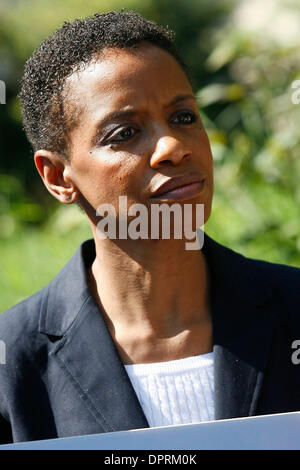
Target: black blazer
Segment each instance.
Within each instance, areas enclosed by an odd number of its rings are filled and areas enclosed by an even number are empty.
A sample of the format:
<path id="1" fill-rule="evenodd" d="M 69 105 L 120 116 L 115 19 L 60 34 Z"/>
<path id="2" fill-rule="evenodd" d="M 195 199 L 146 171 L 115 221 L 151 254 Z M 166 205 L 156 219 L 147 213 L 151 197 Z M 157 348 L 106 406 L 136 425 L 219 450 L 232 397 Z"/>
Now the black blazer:
<path id="1" fill-rule="evenodd" d="M 95 256 L 94 240 L 90 240 L 83 243 L 70 261 L 50 284 L 26 300 L 0 315 L 0 339 L 6 343 L 6 364 L 0 364 L 0 443 L 23 441 L 89 434 L 148 427 L 147 421 L 100 312 L 89 291 L 86 276 L 86 267 L 90 266 Z M 300 366 L 292 362 L 292 342 L 300 338 L 300 269 L 249 259 L 215 242 L 205 234 L 203 252 L 207 260 L 210 274 L 213 327 L 215 387 L 215 419 L 221 419 L 300 410 Z"/>

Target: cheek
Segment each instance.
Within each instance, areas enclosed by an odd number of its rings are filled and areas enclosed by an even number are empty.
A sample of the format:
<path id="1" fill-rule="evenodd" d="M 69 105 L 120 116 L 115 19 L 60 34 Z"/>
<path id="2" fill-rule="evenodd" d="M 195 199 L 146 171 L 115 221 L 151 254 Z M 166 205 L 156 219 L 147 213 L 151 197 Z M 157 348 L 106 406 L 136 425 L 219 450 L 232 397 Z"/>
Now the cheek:
<path id="1" fill-rule="evenodd" d="M 95 207 L 100 204 L 106 203 L 117 204 L 120 195 L 128 195 L 129 199 L 134 193 L 136 184 L 137 166 L 137 160 L 128 154 L 115 152 L 110 155 L 106 153 L 94 150 L 85 161 L 82 160 L 76 167 L 74 174 L 77 186 L 82 195 Z"/>
<path id="2" fill-rule="evenodd" d="M 202 130 L 199 137 L 197 141 L 198 151 L 201 157 L 201 162 L 206 171 L 210 177 L 211 179 L 213 176 L 213 158 L 212 154 L 209 140 L 207 135 L 205 131 L 203 130 Z"/>
<path id="3" fill-rule="evenodd" d="M 205 154 L 206 153 L 208 157 L 211 157 L 211 149 L 210 144 L 207 133 L 206 132 L 203 128 L 199 133 L 198 136 L 198 143 L 206 150 Z"/>

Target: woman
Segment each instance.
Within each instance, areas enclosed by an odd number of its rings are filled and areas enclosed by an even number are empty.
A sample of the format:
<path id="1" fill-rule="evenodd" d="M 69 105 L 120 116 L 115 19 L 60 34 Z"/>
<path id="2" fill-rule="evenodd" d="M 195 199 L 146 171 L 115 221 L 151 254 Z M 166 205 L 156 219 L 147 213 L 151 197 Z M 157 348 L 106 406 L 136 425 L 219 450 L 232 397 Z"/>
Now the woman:
<path id="1" fill-rule="evenodd" d="M 128 236 L 133 213 L 124 209 L 124 195 L 128 208 L 143 208 L 142 225 L 155 226 L 150 211 L 159 204 L 175 205 L 183 212 L 191 207 L 190 230 L 197 227 L 197 208 L 204 207 L 204 224 L 210 216 L 213 191 L 213 163 L 208 139 L 202 124 L 187 71 L 174 46 L 170 33 L 134 13 L 112 12 L 65 24 L 40 46 L 26 64 L 21 93 L 24 127 L 33 148 L 35 164 L 48 191 L 64 204 L 78 203 L 85 212 L 92 228 L 93 240 L 85 242 L 67 265 L 49 285 L 0 317 L 0 336 L 6 345 L 7 364 L 1 364 L 0 403 L 2 442 L 40 439 L 209 420 L 299 410 L 299 374 L 291 359 L 293 342 L 300 334 L 298 317 L 300 270 L 248 259 L 218 244 L 205 235 L 202 249 L 186 249 L 186 236 L 162 237 L 166 222 L 172 230 L 180 228 L 175 220 L 162 218 L 157 237 Z M 115 209 L 114 216 L 110 219 L 113 235 L 104 237 L 101 222 L 109 205 Z"/>

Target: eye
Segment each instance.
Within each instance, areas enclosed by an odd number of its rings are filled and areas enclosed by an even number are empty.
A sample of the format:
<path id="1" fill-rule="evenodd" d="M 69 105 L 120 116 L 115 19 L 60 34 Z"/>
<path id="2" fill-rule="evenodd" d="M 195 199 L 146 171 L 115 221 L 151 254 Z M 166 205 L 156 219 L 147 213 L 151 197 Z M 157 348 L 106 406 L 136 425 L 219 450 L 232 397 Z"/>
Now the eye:
<path id="1" fill-rule="evenodd" d="M 197 116 L 194 112 L 188 111 L 183 111 L 176 113 L 173 119 L 172 118 L 172 123 L 184 125 L 188 125 L 193 123 L 197 121 Z"/>
<path id="2" fill-rule="evenodd" d="M 116 144 L 128 141 L 136 135 L 139 131 L 139 130 L 132 127 L 126 127 L 113 132 L 105 139 L 105 144 Z"/>

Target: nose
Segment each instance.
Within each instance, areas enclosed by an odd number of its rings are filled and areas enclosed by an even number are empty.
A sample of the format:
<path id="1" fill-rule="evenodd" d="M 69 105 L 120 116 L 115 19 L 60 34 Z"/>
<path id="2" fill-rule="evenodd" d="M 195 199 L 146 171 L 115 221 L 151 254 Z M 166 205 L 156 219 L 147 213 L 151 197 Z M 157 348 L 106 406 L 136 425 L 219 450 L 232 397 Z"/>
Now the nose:
<path id="1" fill-rule="evenodd" d="M 155 149 L 151 157 L 150 161 L 150 165 L 152 168 L 156 168 L 167 162 L 168 162 L 176 166 L 180 164 L 182 160 L 191 154 L 191 152 L 180 140 L 173 136 L 168 135 L 164 135 L 159 137 L 156 143 Z"/>

